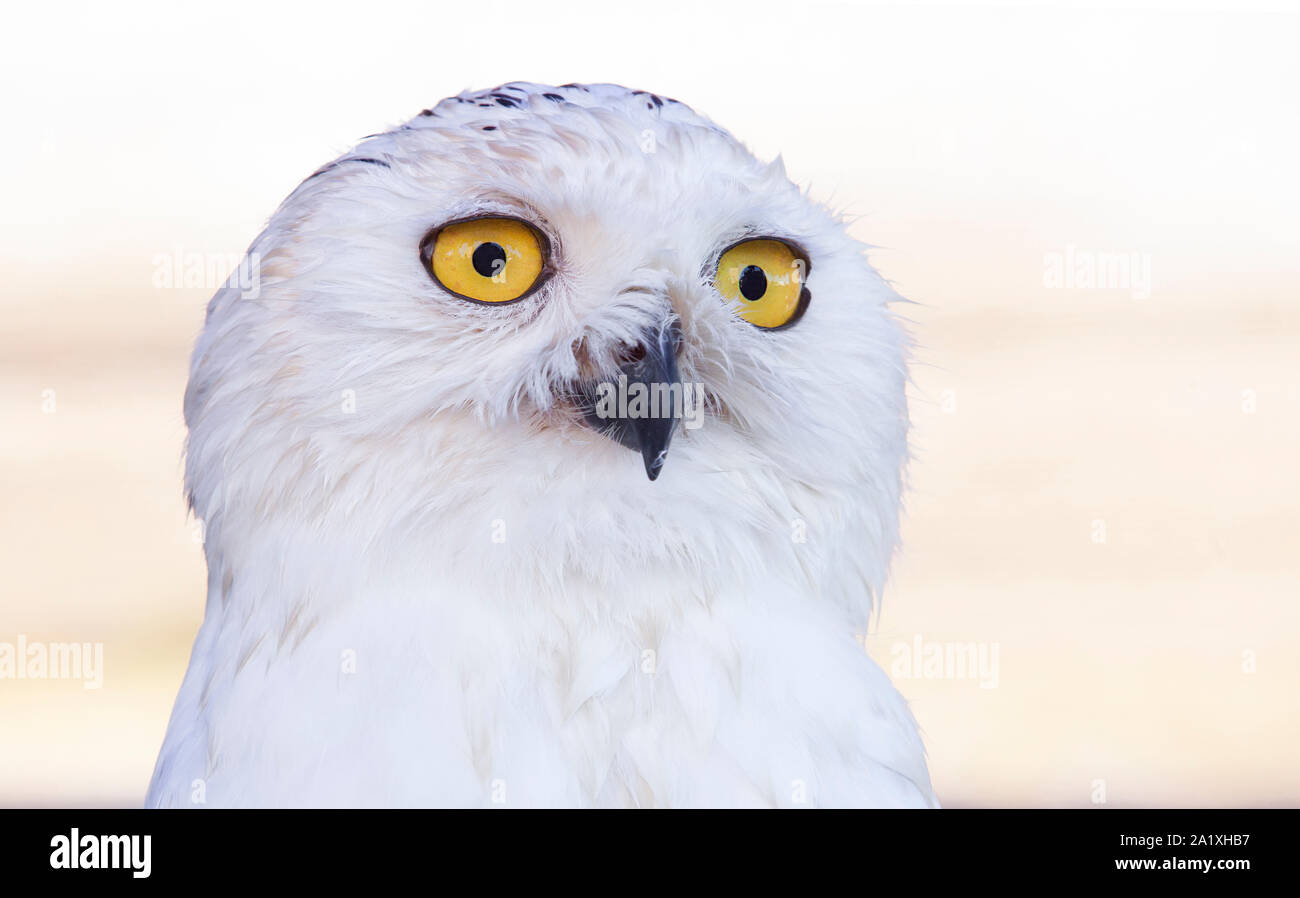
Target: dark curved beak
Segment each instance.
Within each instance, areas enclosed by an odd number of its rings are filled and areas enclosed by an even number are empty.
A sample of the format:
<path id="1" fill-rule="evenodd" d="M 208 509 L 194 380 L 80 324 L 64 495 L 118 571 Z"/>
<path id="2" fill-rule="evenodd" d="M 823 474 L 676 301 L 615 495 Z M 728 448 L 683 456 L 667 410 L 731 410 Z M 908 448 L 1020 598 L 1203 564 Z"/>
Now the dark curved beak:
<path id="1" fill-rule="evenodd" d="M 628 348 L 626 355 L 629 360 L 619 368 L 616 381 L 581 384 L 578 397 L 585 423 L 594 430 L 641 454 L 648 478 L 653 482 L 662 470 L 673 434 L 683 411 L 683 390 L 677 365 L 677 353 L 681 343 L 680 323 L 674 318 L 644 335 L 638 344 Z"/>

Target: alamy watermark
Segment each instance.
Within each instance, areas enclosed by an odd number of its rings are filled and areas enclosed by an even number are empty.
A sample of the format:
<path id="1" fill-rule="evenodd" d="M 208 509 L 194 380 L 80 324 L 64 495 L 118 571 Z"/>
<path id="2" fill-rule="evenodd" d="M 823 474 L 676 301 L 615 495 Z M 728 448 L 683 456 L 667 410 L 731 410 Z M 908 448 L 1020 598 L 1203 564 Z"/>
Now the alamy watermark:
<path id="1" fill-rule="evenodd" d="M 51 852 L 49 860 L 51 869 L 120 869 L 132 871 L 132 877 L 139 879 L 148 878 L 151 874 L 151 835 L 103 835 L 83 834 L 75 827 L 66 835 L 55 835 L 50 841 Z"/>
<path id="2" fill-rule="evenodd" d="M 1000 642 L 949 640 L 925 640 L 921 634 L 915 634 L 910 640 L 887 637 L 866 636 L 859 634 L 854 638 L 886 667 L 893 679 L 973 680 L 983 689 L 994 689 L 1000 685 Z M 888 662 L 882 659 L 872 645 L 880 647 L 883 642 L 888 651 Z"/>
<path id="3" fill-rule="evenodd" d="M 82 680 L 85 689 L 100 689 L 103 684 L 103 643 L 29 642 L 24 634 L 18 634 L 16 643 L 0 642 L 0 679 L 30 680 L 45 679 Z"/>
<path id="4" fill-rule="evenodd" d="M 187 252 L 177 249 L 170 253 L 155 254 L 152 259 L 153 269 L 152 283 L 155 288 L 164 289 L 192 288 L 214 290 L 227 286 L 239 290 L 242 299 L 256 299 L 260 297 L 261 279 L 261 257 L 259 253 L 234 254 Z"/>
<path id="5" fill-rule="evenodd" d="M 1062 289 L 1105 289 L 1128 290 L 1133 299 L 1146 299 L 1151 296 L 1152 282 L 1152 265 L 1150 253 L 1133 251 L 1127 252 L 1099 251 L 1080 249 L 1071 244 L 1062 251 L 1047 252 L 1044 257 L 1043 285 L 1047 288 Z"/>
<path id="6" fill-rule="evenodd" d="M 627 375 L 620 375 L 617 383 L 601 382 L 596 385 L 595 415 L 604 420 L 615 419 L 680 418 L 685 429 L 696 430 L 704 422 L 705 392 L 703 384 L 628 382 Z"/>

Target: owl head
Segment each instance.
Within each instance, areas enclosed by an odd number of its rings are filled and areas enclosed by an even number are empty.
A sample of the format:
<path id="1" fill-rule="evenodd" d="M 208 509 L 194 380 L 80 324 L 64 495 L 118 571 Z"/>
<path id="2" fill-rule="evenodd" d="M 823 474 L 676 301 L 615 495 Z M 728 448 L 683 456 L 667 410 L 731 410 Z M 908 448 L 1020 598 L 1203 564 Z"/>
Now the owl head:
<path id="1" fill-rule="evenodd" d="M 284 202 L 248 251 L 257 289 L 228 284 L 210 303 L 186 395 L 187 483 L 192 506 L 207 525 L 209 562 L 248 551 L 256 541 L 314 538 L 332 555 L 380 557 L 477 578 L 508 570 L 514 582 L 558 583 L 571 576 L 606 585 L 662 575 L 680 583 L 776 581 L 862 606 L 880 586 L 896 538 L 901 474 L 906 453 L 905 340 L 886 304 L 895 298 L 836 216 L 801 193 L 778 162 L 762 163 L 730 134 L 675 100 L 618 86 L 513 84 L 447 99 L 393 130 L 372 136 L 307 178 Z"/>

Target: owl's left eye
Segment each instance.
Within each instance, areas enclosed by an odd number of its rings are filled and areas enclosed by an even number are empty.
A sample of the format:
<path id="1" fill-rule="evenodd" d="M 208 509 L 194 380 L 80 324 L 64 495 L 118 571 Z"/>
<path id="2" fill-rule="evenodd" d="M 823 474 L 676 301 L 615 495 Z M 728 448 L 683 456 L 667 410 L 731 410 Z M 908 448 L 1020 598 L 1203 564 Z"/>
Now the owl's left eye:
<path id="1" fill-rule="evenodd" d="M 803 282 L 810 267 L 807 256 L 792 244 L 773 238 L 757 238 L 739 242 L 723 252 L 719 260 L 714 280 L 715 287 L 724 298 L 731 300 L 738 315 L 749 323 L 764 329 L 774 330 L 790 326 L 802 316 L 809 302 L 810 295 Z"/>
<path id="2" fill-rule="evenodd" d="M 459 297 L 480 303 L 499 304 L 513 302 L 524 298 L 540 287 L 546 276 L 546 240 L 537 230 L 521 220 L 502 217 L 485 217 L 449 223 L 430 233 L 421 243 L 420 252 L 426 268 L 438 284 Z"/>

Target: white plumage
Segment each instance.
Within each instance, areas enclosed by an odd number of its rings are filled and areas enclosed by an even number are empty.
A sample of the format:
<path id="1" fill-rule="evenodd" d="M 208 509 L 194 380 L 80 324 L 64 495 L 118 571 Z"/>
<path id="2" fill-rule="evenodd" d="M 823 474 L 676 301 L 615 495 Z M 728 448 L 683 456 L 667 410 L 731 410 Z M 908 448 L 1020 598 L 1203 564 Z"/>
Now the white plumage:
<path id="1" fill-rule="evenodd" d="M 396 130 L 371 137 L 295 189 L 249 250 L 260 263 L 260 296 L 226 287 L 211 300 L 186 393 L 187 485 L 193 510 L 205 523 L 209 583 L 206 613 L 149 790 L 148 805 L 815 806 L 934 804 L 921 743 L 904 701 L 859 645 L 895 545 L 907 429 L 904 338 L 885 305 L 895 298 L 837 219 L 724 131 L 675 101 L 610 85 L 547 87 L 518 83 L 446 100 Z M 681 380 L 704 385 L 708 411 L 699 429 L 678 429 L 661 476 L 652 483 L 635 453 L 583 424 L 570 399 L 575 382 L 613 373 L 618 356 L 669 315 L 679 322 Z M 519 217 L 549 237 L 553 276 L 532 296 L 498 308 L 457 299 L 431 278 L 417 247 L 438 224 L 485 214 Z M 743 321 L 710 282 L 720 251 L 751 234 L 787 238 L 808 253 L 811 302 L 796 326 L 768 332 Z"/>

